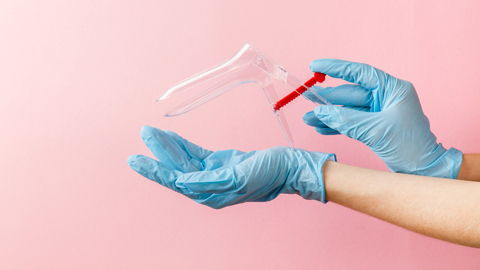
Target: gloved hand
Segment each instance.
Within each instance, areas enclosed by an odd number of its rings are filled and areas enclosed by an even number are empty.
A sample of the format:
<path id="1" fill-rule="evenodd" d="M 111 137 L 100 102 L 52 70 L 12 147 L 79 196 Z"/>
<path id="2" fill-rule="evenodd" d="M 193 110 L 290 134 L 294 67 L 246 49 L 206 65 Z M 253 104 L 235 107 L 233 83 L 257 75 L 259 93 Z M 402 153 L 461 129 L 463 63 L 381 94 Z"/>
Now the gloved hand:
<path id="1" fill-rule="evenodd" d="M 323 164 L 327 159 L 335 161 L 335 155 L 317 152 L 310 152 L 300 149 L 291 150 L 285 147 L 276 147 L 261 151 L 243 152 L 236 150 L 225 150 L 213 152 L 202 148 L 184 139 L 175 133 L 146 126 L 141 131 L 142 139 L 158 160 L 141 155 L 133 155 L 128 158 L 128 163 L 131 168 L 145 177 L 184 195 L 200 203 L 216 209 L 244 202 L 267 201 L 272 200 L 282 193 L 291 194 L 296 193 L 307 199 L 313 199 L 326 203 L 322 169 Z"/>
<path id="2" fill-rule="evenodd" d="M 333 59 L 314 60 L 310 65 L 311 71 L 324 73 L 334 78 L 340 78 L 354 84 L 347 84 L 332 88 L 315 87 L 316 91 L 332 104 L 344 106 L 323 105 L 319 106 L 312 112 L 305 114 L 304 121 L 309 125 L 314 126 L 317 132 L 327 135 L 343 134 L 365 144 L 384 161 L 391 171 L 405 173 L 456 179 L 462 162 L 463 154 L 459 150 L 452 148 L 446 150 L 441 144 L 437 144 L 435 135 L 431 132 L 429 122 L 422 109 L 414 87 L 410 82 L 395 78 L 388 74 L 371 66 L 364 64 Z"/>

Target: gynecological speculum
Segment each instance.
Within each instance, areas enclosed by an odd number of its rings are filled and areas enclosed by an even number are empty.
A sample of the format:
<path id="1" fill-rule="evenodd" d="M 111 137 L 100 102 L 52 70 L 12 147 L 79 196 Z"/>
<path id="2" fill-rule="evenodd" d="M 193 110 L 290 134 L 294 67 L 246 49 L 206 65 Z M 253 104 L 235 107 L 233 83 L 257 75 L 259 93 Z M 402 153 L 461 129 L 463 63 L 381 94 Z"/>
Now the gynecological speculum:
<path id="1" fill-rule="evenodd" d="M 204 71 L 182 81 L 169 88 L 157 101 L 163 100 L 181 92 L 194 89 L 200 90 L 200 93 L 166 113 L 165 116 L 169 117 L 183 114 L 242 84 L 249 83 L 256 83 L 262 88 L 288 141 L 291 148 L 295 145 L 284 114 L 281 108 L 293 100 L 307 91 L 317 98 L 313 99 L 308 98 L 304 95 L 307 99 L 317 104 L 331 104 L 314 91 L 310 89 L 314 84 L 325 80 L 325 75 L 320 73 L 315 73 L 314 77 L 303 84 L 289 73 L 282 66 L 247 42 L 242 45 L 239 51 L 230 58 L 223 62 Z M 274 80 L 294 90 L 292 92 L 281 99 L 278 98 L 278 93 L 273 84 Z M 212 86 L 203 83 L 218 78 L 222 79 Z"/>

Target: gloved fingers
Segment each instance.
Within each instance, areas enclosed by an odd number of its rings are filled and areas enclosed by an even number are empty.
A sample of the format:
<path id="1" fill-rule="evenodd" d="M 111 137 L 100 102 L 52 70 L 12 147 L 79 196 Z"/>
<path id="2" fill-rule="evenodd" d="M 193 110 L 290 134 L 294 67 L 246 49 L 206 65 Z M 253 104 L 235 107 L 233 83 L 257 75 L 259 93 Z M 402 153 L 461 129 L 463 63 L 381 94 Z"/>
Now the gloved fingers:
<path id="1" fill-rule="evenodd" d="M 183 138 L 179 135 L 172 131 L 167 130 L 163 131 L 177 144 L 177 146 L 184 150 L 190 157 L 198 160 L 201 161 L 207 157 L 214 153 L 214 152 L 203 148 Z"/>
<path id="2" fill-rule="evenodd" d="M 187 174 L 180 177 L 176 183 L 177 187 L 186 189 L 194 193 L 198 193 L 221 194 L 234 192 L 237 190 L 237 186 L 234 172 L 232 166 L 228 167 L 223 167 L 219 169 L 211 171 L 205 171 Z"/>
<path id="3" fill-rule="evenodd" d="M 331 128 L 324 123 L 314 115 L 317 119 L 319 123 L 322 123 L 315 126 L 315 131 L 323 135 L 337 135 L 341 134 L 340 132 L 336 130 Z M 368 110 L 371 108 L 369 107 L 361 107 L 345 106 L 341 107 L 343 108 L 347 108 L 352 110 L 368 112 Z"/>
<path id="4" fill-rule="evenodd" d="M 335 87 L 325 87 L 315 86 L 309 89 L 322 97 L 327 101 L 334 105 L 357 106 L 370 106 L 372 99 L 372 92 L 366 89 L 360 85 L 352 84 L 346 84 Z M 315 101 L 320 104 L 324 104 L 325 103 L 309 91 L 306 91 L 303 95 L 307 98 L 311 100 Z"/>
<path id="5" fill-rule="evenodd" d="M 127 162 L 131 168 L 143 176 L 175 191 L 180 192 L 175 185 L 176 179 L 184 173 L 174 170 L 168 168 L 160 162 L 154 159 L 141 155 L 133 155 L 128 158 Z"/>
<path id="6" fill-rule="evenodd" d="M 330 105 L 323 105 L 315 108 L 314 113 L 318 119 L 330 128 L 339 132 L 351 138 L 358 140 L 371 128 L 373 124 L 371 120 L 374 114 L 366 111 L 369 108 L 363 107 L 342 107 Z"/>
<path id="7" fill-rule="evenodd" d="M 184 195 L 192 199 L 197 200 L 203 200 L 209 197 L 211 194 L 203 194 L 193 193 L 186 189 L 177 187 L 175 184 L 176 180 L 184 174 L 184 173 L 178 171 L 172 170 L 166 167 L 160 162 L 154 159 L 141 155 L 133 155 L 129 156 L 127 161 L 130 167 L 141 175 L 166 187 L 174 191 Z"/>
<path id="8" fill-rule="evenodd" d="M 368 106 L 342 106 L 340 107 L 346 108 L 357 111 L 366 112 L 370 112 L 370 107 Z"/>
<path id="9" fill-rule="evenodd" d="M 315 127 L 315 131 L 323 135 L 337 135 L 341 134 L 340 132 L 331 128 L 327 127 Z"/>
<path id="10" fill-rule="evenodd" d="M 152 127 L 148 126 L 144 126 L 141 131 L 141 135 L 144 142 L 158 160 L 162 162 L 164 166 L 165 166 L 171 170 L 175 170 L 183 172 L 191 172 L 200 170 L 202 167 L 200 162 L 196 161 L 190 162 L 192 160 L 184 150 L 178 147 L 177 143 L 170 138 L 165 132 L 157 128 Z"/>
<path id="11" fill-rule="evenodd" d="M 332 129 L 320 120 L 318 118 L 313 111 L 309 111 L 311 112 L 307 112 L 303 117 L 303 120 L 307 125 L 315 127 L 315 131 L 323 135 L 336 135 L 341 134 L 337 131 Z"/>
<path id="12" fill-rule="evenodd" d="M 337 135 L 341 134 L 340 132 L 336 130 L 331 128 L 323 122 L 316 116 L 314 111 L 313 111 L 306 113 L 303 118 L 304 122 L 308 125 L 315 127 L 315 131 L 323 135 Z M 369 111 L 369 107 L 361 107 L 347 106 L 343 106 L 343 108 L 347 108 L 358 111 L 363 111 L 367 112 Z"/>
<path id="13" fill-rule="evenodd" d="M 358 84 L 362 86 L 366 89 L 371 90 L 381 87 L 385 79 L 389 75 L 384 72 L 369 65 L 365 64 L 336 59 L 318 59 L 320 60 L 315 60 L 310 63 L 310 69 L 314 72 L 320 72 L 334 78 L 340 78 L 354 84 Z"/>
<path id="14" fill-rule="evenodd" d="M 319 119 L 316 115 L 314 111 L 309 111 L 311 112 L 307 112 L 303 117 L 303 120 L 307 125 L 323 129 L 324 128 L 329 128 L 329 126 L 327 125 Z M 371 107 L 363 107 L 347 106 L 343 106 L 341 107 L 352 109 L 352 110 L 368 112 L 370 108 Z"/>
<path id="15" fill-rule="evenodd" d="M 303 117 L 303 120 L 307 125 L 316 127 L 320 127 L 324 128 L 329 126 L 326 125 L 320 120 L 318 118 L 315 114 L 314 111 L 310 111 L 310 112 L 305 113 Z"/>

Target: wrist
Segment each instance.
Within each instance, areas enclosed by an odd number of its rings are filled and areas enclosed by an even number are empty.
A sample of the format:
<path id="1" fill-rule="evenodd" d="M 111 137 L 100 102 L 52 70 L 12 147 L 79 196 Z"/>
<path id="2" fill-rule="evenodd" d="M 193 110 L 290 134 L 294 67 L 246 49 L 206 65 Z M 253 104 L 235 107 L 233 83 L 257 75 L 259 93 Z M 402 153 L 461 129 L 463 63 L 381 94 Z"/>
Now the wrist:
<path id="1" fill-rule="evenodd" d="M 476 181 L 480 181 L 480 154 L 465 154 L 464 153 L 462 162 L 457 179 L 462 180 Z"/>

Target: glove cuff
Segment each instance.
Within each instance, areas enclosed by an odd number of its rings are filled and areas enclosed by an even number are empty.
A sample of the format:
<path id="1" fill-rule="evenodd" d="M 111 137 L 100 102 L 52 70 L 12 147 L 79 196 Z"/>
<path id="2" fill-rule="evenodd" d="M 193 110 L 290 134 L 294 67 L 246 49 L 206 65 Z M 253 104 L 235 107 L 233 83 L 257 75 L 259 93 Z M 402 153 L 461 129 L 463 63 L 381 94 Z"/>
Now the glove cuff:
<path id="1" fill-rule="evenodd" d="M 319 165 L 317 171 L 317 175 L 319 180 L 321 184 L 321 198 L 318 200 L 325 204 L 329 201 L 326 200 L 325 186 L 324 183 L 323 172 L 322 167 L 326 160 L 337 162 L 337 159 L 335 154 L 333 153 L 326 156 Z"/>
<path id="2" fill-rule="evenodd" d="M 457 179 L 461 164 L 463 160 L 463 154 L 459 149 L 451 148 L 446 151 L 433 162 L 426 167 L 415 172 L 414 174 L 426 176 L 445 178 L 453 179 Z M 440 143 L 438 147 L 443 147 Z"/>
<path id="3" fill-rule="evenodd" d="M 322 167 L 326 160 L 336 161 L 336 155 L 318 152 L 308 152 L 308 156 L 304 156 L 307 161 L 308 165 L 306 170 L 303 170 L 302 175 L 294 182 L 292 187 L 297 194 L 308 200 L 317 200 L 325 204 L 327 201 L 325 198 L 325 190 Z"/>

